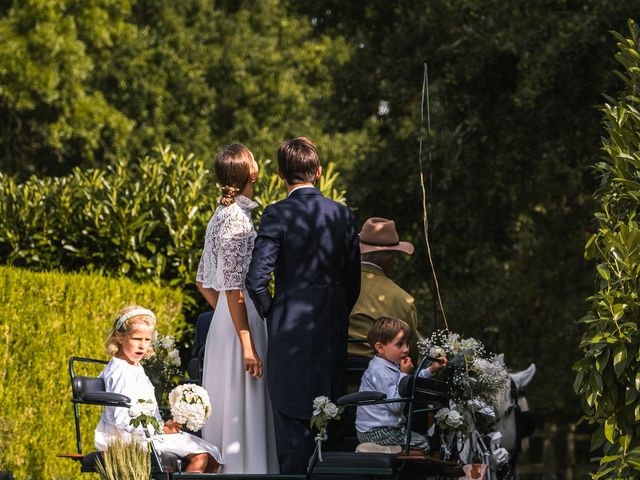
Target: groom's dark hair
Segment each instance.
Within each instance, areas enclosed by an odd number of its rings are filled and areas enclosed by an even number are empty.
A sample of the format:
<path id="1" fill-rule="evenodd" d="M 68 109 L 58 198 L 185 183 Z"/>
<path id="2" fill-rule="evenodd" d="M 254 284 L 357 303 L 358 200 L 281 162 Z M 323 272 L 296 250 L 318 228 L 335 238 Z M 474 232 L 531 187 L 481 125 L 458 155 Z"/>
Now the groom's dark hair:
<path id="1" fill-rule="evenodd" d="M 316 175 L 320 166 L 320 162 L 315 144 L 309 139 L 305 137 L 299 137 L 286 141 L 280 145 L 277 154 L 279 170 L 289 185 L 304 183 L 313 183 L 316 179 Z"/>

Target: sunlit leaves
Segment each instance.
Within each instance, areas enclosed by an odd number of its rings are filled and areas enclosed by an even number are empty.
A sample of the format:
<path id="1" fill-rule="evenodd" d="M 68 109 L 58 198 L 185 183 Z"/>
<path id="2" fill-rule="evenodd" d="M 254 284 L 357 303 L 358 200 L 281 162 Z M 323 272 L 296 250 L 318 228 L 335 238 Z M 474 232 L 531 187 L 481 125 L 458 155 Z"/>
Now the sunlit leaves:
<path id="1" fill-rule="evenodd" d="M 630 39 L 615 33 L 619 50 L 616 59 L 625 69 L 617 75 L 626 82 L 627 92 L 618 100 L 611 98 L 601 109 L 606 136 L 602 140 L 605 155 L 596 167 L 602 177 L 602 184 L 596 196 L 601 203 L 595 217 L 598 223 L 598 231 L 588 239 L 585 249 L 585 257 L 595 260 L 600 289 L 592 298 L 592 310 L 581 320 L 584 330 L 580 346 L 586 356 L 575 364 L 576 376 L 573 389 L 581 395 L 587 419 L 597 427 L 592 440 L 592 451 L 602 448 L 599 468 L 593 478 L 635 478 L 640 467 L 640 403 L 640 372 L 637 367 L 640 353 L 640 336 L 638 332 L 640 268 L 640 231 L 637 220 L 640 209 L 640 153 L 637 140 L 640 129 L 640 114 L 633 105 L 639 102 L 634 98 L 640 75 L 640 30 L 634 22 L 629 21 Z"/>

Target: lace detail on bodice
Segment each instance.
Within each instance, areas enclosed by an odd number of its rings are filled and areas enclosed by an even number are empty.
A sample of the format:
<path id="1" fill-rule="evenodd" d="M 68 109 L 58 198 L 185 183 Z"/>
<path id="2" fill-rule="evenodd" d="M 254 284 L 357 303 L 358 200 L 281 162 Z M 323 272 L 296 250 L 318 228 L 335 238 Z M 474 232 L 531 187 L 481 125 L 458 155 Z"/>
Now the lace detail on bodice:
<path id="1" fill-rule="evenodd" d="M 245 197 L 238 195 L 234 203 L 228 206 L 219 205 L 207 225 L 204 247 L 198 269 L 196 280 L 202 283 L 205 288 L 211 288 L 218 291 L 233 290 L 240 290 L 244 288 L 244 282 L 250 263 L 256 232 L 250 217 L 251 209 L 258 207 L 256 203 Z"/>

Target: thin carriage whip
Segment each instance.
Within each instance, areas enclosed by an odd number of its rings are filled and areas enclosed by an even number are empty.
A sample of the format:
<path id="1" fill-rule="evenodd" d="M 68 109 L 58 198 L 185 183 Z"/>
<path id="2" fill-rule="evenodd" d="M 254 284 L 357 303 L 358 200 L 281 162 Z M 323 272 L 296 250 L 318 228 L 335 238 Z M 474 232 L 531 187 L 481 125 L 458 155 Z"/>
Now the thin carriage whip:
<path id="1" fill-rule="evenodd" d="M 424 178 L 423 161 L 422 157 L 423 151 L 425 97 L 427 104 L 427 139 L 429 144 L 428 153 L 428 157 L 429 165 L 431 165 L 431 133 L 430 114 L 429 91 L 428 65 L 425 61 L 424 66 L 421 106 L 420 127 L 419 150 L 420 183 L 422 194 L 423 220 L 423 225 L 428 257 L 434 282 L 436 294 L 439 306 L 442 313 L 445 329 L 449 330 L 448 324 L 440 293 L 439 286 L 430 248 L 428 222 L 428 216 L 426 192 Z"/>

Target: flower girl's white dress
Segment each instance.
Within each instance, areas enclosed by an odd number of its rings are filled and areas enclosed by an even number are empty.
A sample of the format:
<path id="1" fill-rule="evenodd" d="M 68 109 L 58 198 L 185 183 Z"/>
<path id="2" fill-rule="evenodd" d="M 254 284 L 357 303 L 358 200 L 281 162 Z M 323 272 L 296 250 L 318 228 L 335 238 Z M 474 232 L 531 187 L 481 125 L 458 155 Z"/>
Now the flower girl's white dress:
<path id="1" fill-rule="evenodd" d="M 113 357 L 99 376 L 104 379 L 106 391 L 118 393 L 129 397 L 132 405 L 140 399 L 149 400 L 156 402 L 154 388 L 141 365 L 131 365 L 127 361 Z M 119 407 L 105 407 L 102 415 L 94 434 L 94 442 L 97 450 L 102 451 L 106 449 L 110 443 L 119 438 L 128 441 L 132 439 L 144 439 L 144 432 L 141 426 L 136 428 L 129 424 L 130 419 L 127 408 Z M 152 435 L 152 440 L 158 452 L 169 452 L 181 457 L 198 453 L 209 453 L 218 463 L 223 464 L 223 459 L 217 447 L 200 438 L 185 432 L 173 434 Z M 161 422 L 159 411 L 156 405 L 155 416 Z"/>
<path id="2" fill-rule="evenodd" d="M 218 206 L 207 227 L 204 247 L 196 279 L 205 287 L 214 289 L 220 293 L 206 341 L 204 362 L 203 387 L 207 390 L 212 406 L 212 414 L 202 430 L 203 438 L 221 447 L 225 462 L 223 473 L 278 473 L 278 467 L 271 405 L 268 395 L 265 375 L 257 380 L 244 371 L 242 349 L 231 318 L 225 294 L 226 290 L 244 290 L 249 325 L 256 350 L 263 363 L 263 370 L 267 371 L 267 336 L 265 323 L 258 315 L 244 287 L 245 277 L 249 266 L 256 233 L 250 218 L 251 210 L 258 205 L 243 196 L 237 196 L 235 202 L 228 206 Z"/>

